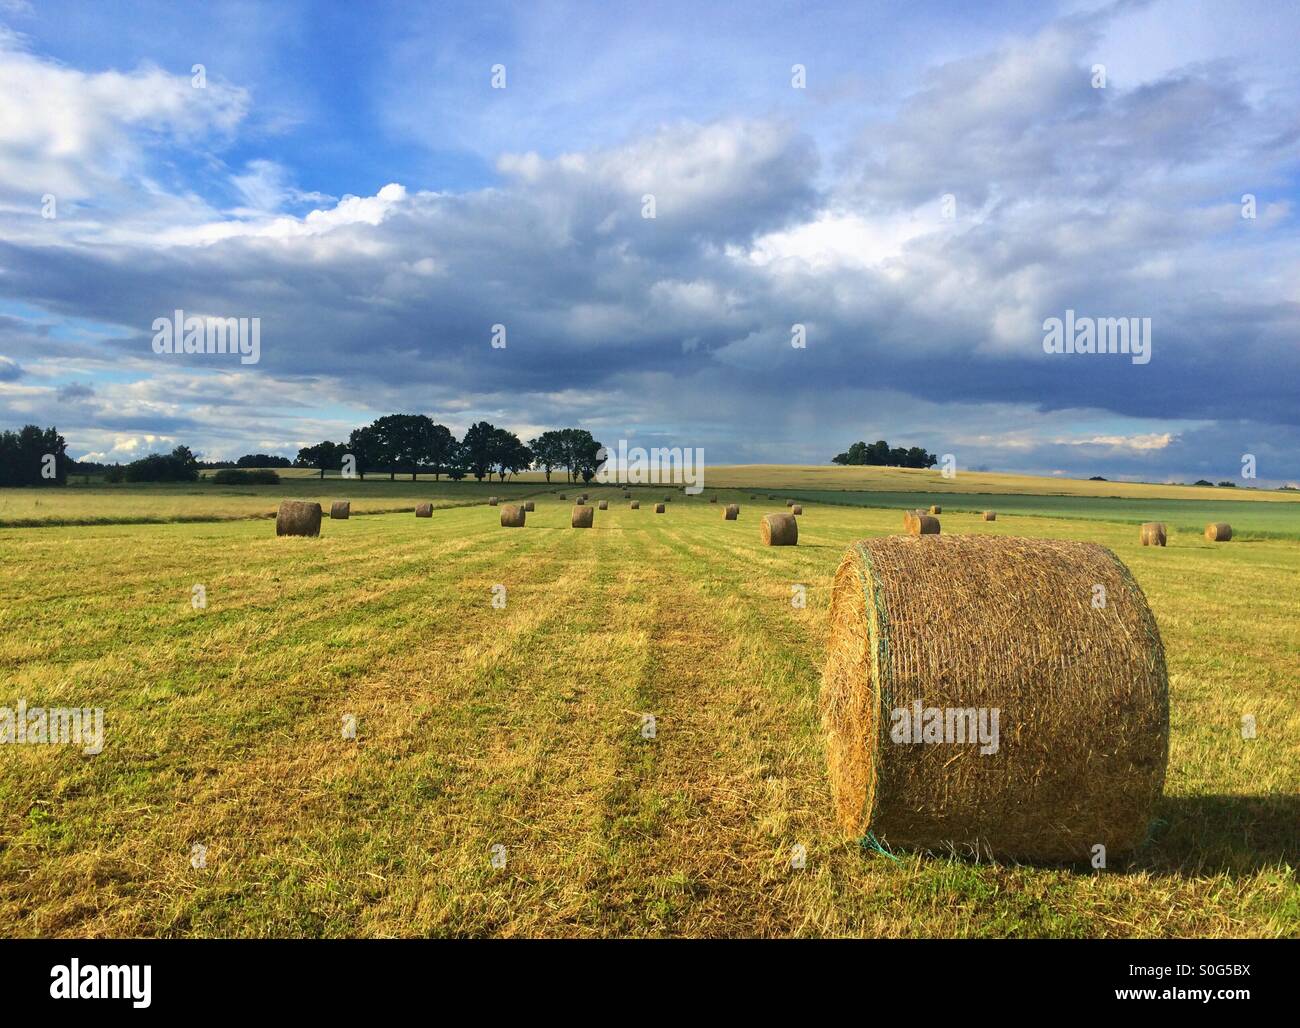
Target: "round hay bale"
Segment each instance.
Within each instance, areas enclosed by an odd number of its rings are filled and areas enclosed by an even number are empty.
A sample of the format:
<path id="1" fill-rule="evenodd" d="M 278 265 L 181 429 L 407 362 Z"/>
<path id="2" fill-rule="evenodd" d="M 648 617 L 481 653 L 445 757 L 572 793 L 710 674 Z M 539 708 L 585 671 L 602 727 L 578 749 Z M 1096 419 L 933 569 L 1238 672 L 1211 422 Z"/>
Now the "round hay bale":
<path id="1" fill-rule="evenodd" d="M 655 505 L 654 512 L 658 514 L 664 514 L 666 509 L 665 503 L 661 502 Z"/>
<path id="2" fill-rule="evenodd" d="M 929 508 L 928 513 L 932 515 L 937 515 L 942 513 L 942 509 L 940 505 L 933 505 Z"/>
<path id="3" fill-rule="evenodd" d="M 331 519 L 350 519 L 350 501 L 335 501 L 331 503 L 330 516 Z"/>
<path id="4" fill-rule="evenodd" d="M 566 500 L 567 498 L 566 494 L 562 493 L 560 493 L 558 497 L 558 498 L 562 500 Z"/>
<path id="5" fill-rule="evenodd" d="M 489 505 L 494 506 L 498 505 L 498 497 L 494 496 L 490 496 L 488 501 Z"/>
<path id="6" fill-rule="evenodd" d="M 715 497 L 710 497 L 710 498 L 709 502 L 712 503 L 716 504 L 717 502 L 717 498 Z"/>
<path id="7" fill-rule="evenodd" d="M 572 509 L 571 523 L 571 527 L 576 528 L 589 528 L 593 527 L 594 519 L 594 511 L 591 506 L 583 505 L 577 505 Z"/>
<path id="8" fill-rule="evenodd" d="M 635 510 L 639 509 L 640 505 L 639 501 L 635 500 L 631 500 L 629 504 L 629 509 Z"/>
<path id="9" fill-rule="evenodd" d="M 739 506 L 733 503 L 727 505 L 723 510 L 723 515 L 725 520 L 737 520 L 739 512 Z"/>
<path id="10" fill-rule="evenodd" d="M 868 832 L 883 844 L 936 850 L 959 846 L 1017 859 L 1081 861 L 1100 843 L 1112 854 L 1132 849 L 1145 841 L 1153 806 L 1161 795 L 1168 757 L 1169 721 L 1167 670 L 1158 628 L 1139 585 L 1112 552 L 1096 544 L 987 536 L 947 536 L 925 542 L 900 536 L 859 541 L 844 555 L 833 581 L 829 642 L 820 700 L 836 814 L 846 833 L 859 838 Z M 1105 606 L 1092 606 L 1097 584 L 1106 588 Z"/>
<path id="11" fill-rule="evenodd" d="M 940 535 L 940 523 L 938 518 L 917 510 L 904 513 L 904 526 L 907 533 L 913 536 L 928 535 Z"/>
<path id="12" fill-rule="evenodd" d="M 535 509 L 535 501 L 530 500 L 524 502 L 524 508 L 526 512 L 533 512 Z"/>
<path id="13" fill-rule="evenodd" d="M 760 523 L 760 536 L 763 544 L 772 546 L 797 545 L 798 535 L 798 527 L 796 518 L 792 514 L 776 513 L 764 515 Z"/>
<path id="14" fill-rule="evenodd" d="M 791 506 L 790 510 L 793 515 L 803 515 L 803 510 L 802 505 L 798 504 L 795 504 Z"/>
<path id="15" fill-rule="evenodd" d="M 983 521 L 989 522 L 996 521 L 996 512 L 992 511 L 984 511 L 981 516 Z"/>
<path id="16" fill-rule="evenodd" d="M 667 503 L 672 501 L 672 499 L 671 495 L 667 495 L 663 497 L 663 502 Z"/>
<path id="17" fill-rule="evenodd" d="M 525 511 L 523 507 L 515 504 L 502 504 L 500 515 L 500 526 L 505 527 L 525 527 Z"/>
<path id="18" fill-rule="evenodd" d="M 608 510 L 608 500 L 600 500 L 597 507 L 601 510 Z"/>
<path id="19" fill-rule="evenodd" d="M 1167 531 L 1164 523 L 1151 522 L 1142 524 L 1140 531 L 1140 540 L 1142 546 L 1157 546 L 1164 547 L 1167 543 Z"/>
<path id="20" fill-rule="evenodd" d="M 432 514 L 432 504 L 428 502 L 418 504 L 414 511 L 417 518 L 431 518 Z"/>
<path id="21" fill-rule="evenodd" d="M 1230 541 L 1232 537 L 1232 531 L 1229 523 L 1211 523 L 1206 526 L 1205 533 L 1205 537 L 1208 541 L 1219 542 Z"/>
<path id="22" fill-rule="evenodd" d="M 631 495 L 629 491 L 624 491 L 623 496 L 623 498 L 630 498 Z"/>
<path id="23" fill-rule="evenodd" d="M 787 500 L 786 503 L 787 508 L 793 507 L 795 505 L 795 501 L 791 500 Z"/>
<path id="24" fill-rule="evenodd" d="M 316 502 L 289 500 L 282 500 L 279 506 L 276 519 L 276 536 L 297 536 L 314 537 L 319 536 L 322 517 L 322 506 Z"/>

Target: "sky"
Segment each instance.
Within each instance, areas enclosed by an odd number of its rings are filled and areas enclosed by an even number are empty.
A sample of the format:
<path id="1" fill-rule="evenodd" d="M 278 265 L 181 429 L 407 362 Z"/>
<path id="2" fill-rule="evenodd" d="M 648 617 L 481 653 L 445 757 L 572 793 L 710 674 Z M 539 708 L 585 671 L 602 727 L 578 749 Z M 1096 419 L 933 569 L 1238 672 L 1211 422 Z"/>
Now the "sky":
<path id="1" fill-rule="evenodd" d="M 125 461 L 184 442 L 209 459 L 295 451 L 391 412 L 426 413 L 458 433 L 483 418 L 528 438 L 550 428 L 583 426 L 608 445 L 700 447 L 707 463 L 824 463 L 858 439 L 924 447 L 963 468 L 1163 481 L 1220 480 L 1271 486 L 1300 479 L 1300 61 L 1300 6 L 1284 2 L 1133 2 L 557 3 L 76 3 L 0 0 L 0 428 L 56 424 L 77 459 Z M 259 318 L 259 357 L 155 352 L 155 318 Z M 1065 313 L 1149 325 L 1149 361 L 1122 353 L 1046 352 L 1046 324 Z M 1257 481 L 1242 480 L 1243 457 L 1252 455 Z"/>

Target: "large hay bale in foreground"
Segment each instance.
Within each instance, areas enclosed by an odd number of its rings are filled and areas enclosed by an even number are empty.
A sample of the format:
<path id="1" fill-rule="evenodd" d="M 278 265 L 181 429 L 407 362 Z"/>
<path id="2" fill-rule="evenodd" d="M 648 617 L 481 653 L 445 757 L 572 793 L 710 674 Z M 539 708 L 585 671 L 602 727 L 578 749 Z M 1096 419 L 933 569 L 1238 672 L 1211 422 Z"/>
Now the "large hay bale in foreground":
<path id="1" fill-rule="evenodd" d="M 524 502 L 524 508 L 526 512 L 533 512 L 535 509 L 535 501 L 530 500 Z"/>
<path id="2" fill-rule="evenodd" d="M 1208 541 L 1217 542 L 1230 541 L 1232 537 L 1232 531 L 1229 523 L 1211 523 L 1206 526 L 1204 535 Z"/>
<path id="3" fill-rule="evenodd" d="M 666 510 L 665 503 L 661 502 L 655 505 L 654 512 L 658 514 L 663 514 Z"/>
<path id="4" fill-rule="evenodd" d="M 501 505 L 500 521 L 501 527 L 525 527 L 525 509 L 521 506 L 510 504 Z"/>
<path id="5" fill-rule="evenodd" d="M 931 535 L 940 535 L 941 526 L 938 518 L 917 510 L 904 513 L 904 526 L 907 533 L 912 536 Z"/>
<path id="6" fill-rule="evenodd" d="M 1164 547 L 1167 543 L 1167 531 L 1164 523 L 1151 522 L 1142 524 L 1140 531 L 1140 540 L 1142 546 L 1157 546 Z"/>
<path id="7" fill-rule="evenodd" d="M 996 512 L 992 511 L 984 511 L 982 514 L 982 520 L 988 522 L 996 521 Z"/>
<path id="8" fill-rule="evenodd" d="M 885 845 L 941 850 L 950 846 L 1028 860 L 1086 861 L 1099 843 L 1113 856 L 1145 841 L 1153 806 L 1162 792 L 1168 755 L 1169 721 L 1167 671 L 1158 628 L 1139 585 L 1112 552 L 1096 544 L 989 536 L 947 536 L 923 541 L 897 536 L 859 541 L 846 552 L 833 581 L 829 642 L 820 702 L 828 746 L 828 768 L 838 819 L 851 836 L 871 835 Z M 1094 606 L 1097 585 L 1105 586 L 1105 605 Z"/>
<path id="9" fill-rule="evenodd" d="M 726 505 L 723 511 L 724 520 L 737 520 L 739 512 L 739 506 L 733 503 Z"/>
<path id="10" fill-rule="evenodd" d="M 803 509 L 801 504 L 793 504 L 790 509 L 791 514 L 796 515 L 803 515 Z"/>
<path id="11" fill-rule="evenodd" d="M 589 528 L 593 527 L 594 519 L 594 511 L 591 506 L 583 505 L 577 505 L 572 509 L 571 523 L 571 527 L 576 528 Z"/>
<path id="12" fill-rule="evenodd" d="M 928 513 L 932 515 L 937 515 L 942 513 L 942 507 L 939 505 L 933 505 L 929 507 Z"/>
<path id="13" fill-rule="evenodd" d="M 335 501 L 331 503 L 330 516 L 331 519 L 350 519 L 350 501 Z"/>
<path id="14" fill-rule="evenodd" d="M 631 500 L 629 504 L 629 509 L 635 510 L 639 509 L 640 505 L 639 501 L 635 500 Z"/>
<path id="15" fill-rule="evenodd" d="M 322 508 L 320 503 L 294 500 L 282 500 L 279 506 L 276 519 L 276 536 L 301 536 L 312 537 L 319 536 L 322 517 Z"/>
<path id="16" fill-rule="evenodd" d="M 430 518 L 432 515 L 432 504 L 428 502 L 417 504 L 414 515 L 418 518 Z"/>
<path id="17" fill-rule="evenodd" d="M 764 515 L 760 523 L 760 536 L 763 544 L 772 546 L 797 545 L 798 535 L 798 526 L 796 518 L 791 514 L 774 513 Z"/>
<path id="18" fill-rule="evenodd" d="M 608 510 L 608 500 L 602 500 L 598 502 L 598 509 L 603 510 Z"/>

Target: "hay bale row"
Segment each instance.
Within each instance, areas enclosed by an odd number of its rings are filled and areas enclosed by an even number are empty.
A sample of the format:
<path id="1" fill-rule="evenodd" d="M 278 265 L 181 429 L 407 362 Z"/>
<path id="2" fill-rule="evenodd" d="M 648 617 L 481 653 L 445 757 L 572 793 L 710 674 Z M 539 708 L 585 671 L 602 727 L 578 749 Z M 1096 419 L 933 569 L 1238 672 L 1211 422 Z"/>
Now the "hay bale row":
<path id="1" fill-rule="evenodd" d="M 1207 540 L 1213 542 L 1223 542 L 1230 541 L 1232 537 L 1232 529 L 1228 523 L 1211 523 L 1206 526 L 1204 535 Z"/>
<path id="2" fill-rule="evenodd" d="M 593 527 L 594 519 L 594 511 L 592 507 L 587 505 L 575 505 L 572 511 L 571 520 L 571 527 L 576 528 L 589 528 Z"/>
<path id="3" fill-rule="evenodd" d="M 723 515 L 725 520 L 738 520 L 739 506 L 733 503 L 727 505 L 723 510 Z"/>
<path id="4" fill-rule="evenodd" d="M 335 501 L 331 504 L 330 515 L 331 519 L 350 519 L 350 501 Z"/>
<path id="5" fill-rule="evenodd" d="M 295 536 L 314 537 L 319 536 L 322 517 L 322 506 L 317 502 L 282 500 L 279 506 L 276 519 L 276 536 Z"/>
<path id="6" fill-rule="evenodd" d="M 1164 523 L 1152 522 L 1142 524 L 1140 531 L 1141 546 L 1157 546 L 1164 547 L 1167 543 L 1167 531 Z"/>
<path id="7" fill-rule="evenodd" d="M 524 527 L 526 518 L 524 507 L 513 504 L 505 504 L 501 506 L 500 523 L 502 527 Z"/>
<path id="8" fill-rule="evenodd" d="M 862 540 L 851 547 L 834 574 L 828 649 L 820 700 L 835 811 L 846 834 L 859 839 L 868 832 L 886 846 L 963 850 L 1029 860 L 1087 861 L 1097 843 L 1116 855 L 1145 841 L 1154 804 L 1161 795 L 1168 756 L 1169 720 L 1167 671 L 1159 630 L 1139 586 L 1113 553 L 1097 544 L 988 536 L 946 536 L 923 542 L 905 536 Z M 988 730 L 993 709 L 998 711 L 997 747 L 958 738 L 976 714 Z M 921 738 L 913 721 L 936 727 L 930 711 L 940 712 L 937 737 Z M 1105 585 L 1109 602 L 1099 610 L 1089 602 L 1096 584 Z"/>
<path id="9" fill-rule="evenodd" d="M 772 546 L 797 545 L 798 535 L 798 526 L 796 518 L 791 514 L 774 513 L 764 515 L 760 523 L 760 535 L 762 544 Z"/>

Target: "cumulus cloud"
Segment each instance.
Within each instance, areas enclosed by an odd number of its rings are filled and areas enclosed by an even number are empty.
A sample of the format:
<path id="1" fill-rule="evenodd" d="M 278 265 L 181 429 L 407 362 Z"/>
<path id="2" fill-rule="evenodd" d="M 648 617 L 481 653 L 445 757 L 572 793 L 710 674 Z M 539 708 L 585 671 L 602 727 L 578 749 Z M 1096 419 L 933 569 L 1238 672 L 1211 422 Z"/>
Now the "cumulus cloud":
<path id="1" fill-rule="evenodd" d="M 71 338 L 0 322 L 0 337 L 36 392 L 0 391 L 0 413 L 11 416 L 44 402 L 87 436 L 117 431 L 106 454 L 153 433 L 192 433 L 208 448 L 231 446 L 229 411 L 240 409 L 246 440 L 311 441 L 389 409 L 426 409 L 458 428 L 481 415 L 524 427 L 582 420 L 603 432 L 714 445 L 720 459 L 821 461 L 853 439 L 885 434 L 936 450 L 960 447 L 965 461 L 1048 469 L 1104 457 L 1137 475 L 1200 461 L 1191 439 L 1226 461 L 1255 433 L 1288 440 L 1300 431 L 1292 384 L 1300 375 L 1300 264 L 1290 203 L 1267 185 L 1295 172 L 1298 115 L 1223 67 L 1197 64 L 1130 87 L 1091 88 L 1088 57 L 1110 23 L 1083 17 L 934 68 L 886 117 L 876 113 L 845 152 L 829 155 L 789 117 L 745 117 L 653 127 L 621 143 L 547 155 L 531 151 L 498 155 L 493 186 L 441 192 L 393 182 L 366 196 L 327 197 L 303 189 L 279 162 L 253 158 L 231 179 L 241 206 L 224 211 L 168 193 L 186 212 L 162 227 L 155 212 L 124 212 L 109 224 L 31 226 L 0 238 L 0 297 L 94 329 Z M 0 64 L 46 87 L 38 109 L 0 121 L 0 186 L 61 174 L 72 196 L 107 190 L 104 166 L 147 176 L 144 130 L 170 140 L 237 133 L 247 100 L 236 87 L 196 103 L 187 80 L 151 69 L 88 75 L 47 62 L 7 43 Z M 173 312 L 262 319 L 262 363 L 243 369 L 211 357 L 156 357 L 149 348 L 149 325 Z M 1044 354 L 1042 320 L 1069 309 L 1090 317 L 1151 317 L 1154 359 L 1144 367 L 1118 356 Z M 113 378 L 95 382 L 94 403 L 55 384 L 96 367 Z M 1241 218 L 1238 198 L 1250 188 L 1261 191 L 1258 219 Z M 506 349 L 489 347 L 493 325 L 507 326 Z M 807 349 L 790 346 L 793 325 L 806 328 Z"/>

